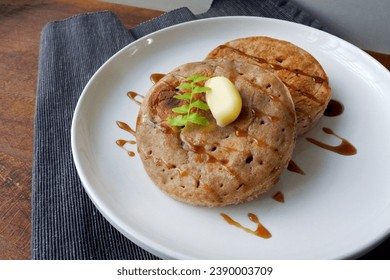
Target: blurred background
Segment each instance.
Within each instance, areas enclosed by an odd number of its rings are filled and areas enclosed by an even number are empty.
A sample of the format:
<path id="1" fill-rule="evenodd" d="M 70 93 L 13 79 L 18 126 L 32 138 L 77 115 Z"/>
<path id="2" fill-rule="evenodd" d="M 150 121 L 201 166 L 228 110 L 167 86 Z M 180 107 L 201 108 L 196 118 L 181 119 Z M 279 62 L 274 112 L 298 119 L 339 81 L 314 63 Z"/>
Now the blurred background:
<path id="1" fill-rule="evenodd" d="M 301 6 L 305 10 L 320 21 L 323 25 L 327 26 L 331 33 L 363 49 L 390 54 L 390 0 L 289 0 Z M 204 12 L 210 7 L 212 0 L 103 0 L 109 2 L 148 8 L 163 11 L 169 11 L 179 7 L 188 7 L 192 12 L 196 14 Z"/>

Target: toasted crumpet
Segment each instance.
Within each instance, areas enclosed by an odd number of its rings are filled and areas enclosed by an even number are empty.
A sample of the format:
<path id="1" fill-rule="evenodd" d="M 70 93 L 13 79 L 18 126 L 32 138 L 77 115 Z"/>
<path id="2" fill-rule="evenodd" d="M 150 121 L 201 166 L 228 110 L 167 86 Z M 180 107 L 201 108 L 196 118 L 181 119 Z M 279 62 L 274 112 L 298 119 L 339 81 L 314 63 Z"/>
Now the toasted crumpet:
<path id="1" fill-rule="evenodd" d="M 157 82 L 148 92 L 141 106 L 137 122 L 136 134 L 139 155 L 149 176 L 160 189 L 173 198 L 193 205 L 217 207 L 250 201 L 274 186 L 291 158 L 296 139 L 296 118 L 293 101 L 285 85 L 276 76 L 256 65 L 245 62 L 225 59 L 217 59 L 185 64 L 178 67 Z M 185 128 L 169 126 L 167 119 L 176 115 L 171 109 L 182 105 L 184 101 L 172 97 L 183 92 L 176 89 L 185 79 L 193 74 L 197 74 L 208 77 L 225 76 L 233 82 L 240 93 L 243 104 L 242 112 L 234 122 L 224 127 L 219 127 L 209 111 L 198 110 L 206 117 L 210 120 L 209 126 L 201 126 L 189 123 Z M 204 99 L 204 94 L 199 94 L 199 98 Z"/>
<path id="2" fill-rule="evenodd" d="M 278 76 L 285 84 L 289 90 L 294 101 L 297 118 L 297 129 L 298 135 L 302 135 L 310 129 L 323 114 L 328 104 L 331 97 L 331 90 L 327 76 L 321 65 L 311 54 L 299 47 L 289 42 L 267 37 L 257 36 L 259 37 L 250 37 L 233 40 L 217 47 L 209 53 L 206 59 L 221 58 L 225 58 L 237 60 L 243 60 L 260 66 L 265 69 L 270 71 Z"/>

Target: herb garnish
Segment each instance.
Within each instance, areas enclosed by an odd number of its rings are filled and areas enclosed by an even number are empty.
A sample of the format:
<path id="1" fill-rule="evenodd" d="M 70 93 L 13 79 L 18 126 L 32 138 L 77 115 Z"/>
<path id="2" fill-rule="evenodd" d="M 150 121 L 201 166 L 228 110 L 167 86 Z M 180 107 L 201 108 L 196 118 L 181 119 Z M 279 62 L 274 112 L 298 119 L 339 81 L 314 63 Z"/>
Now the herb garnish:
<path id="1" fill-rule="evenodd" d="M 209 87 L 203 87 L 196 84 L 199 82 L 204 81 L 210 78 L 195 74 L 185 79 L 188 83 L 184 83 L 178 86 L 177 89 L 189 90 L 190 91 L 183 94 L 173 96 L 174 98 L 187 101 L 190 103 L 177 107 L 173 108 L 172 111 L 179 114 L 175 117 L 171 118 L 172 117 L 168 118 L 168 123 L 173 126 L 186 126 L 188 122 L 204 126 L 208 125 L 209 121 L 206 117 L 202 116 L 196 112 L 191 111 L 194 107 L 203 110 L 209 110 L 209 106 L 201 100 L 193 100 L 195 95 L 204 92 L 211 90 Z"/>

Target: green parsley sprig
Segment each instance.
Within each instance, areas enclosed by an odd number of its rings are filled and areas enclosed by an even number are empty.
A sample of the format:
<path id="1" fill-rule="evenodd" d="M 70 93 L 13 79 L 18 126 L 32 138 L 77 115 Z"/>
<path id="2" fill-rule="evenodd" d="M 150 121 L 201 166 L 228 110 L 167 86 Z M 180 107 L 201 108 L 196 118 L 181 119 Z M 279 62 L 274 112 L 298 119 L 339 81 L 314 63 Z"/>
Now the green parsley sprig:
<path id="1" fill-rule="evenodd" d="M 188 104 L 173 108 L 172 111 L 179 114 L 175 117 L 168 118 L 168 123 L 173 126 L 186 126 L 189 122 L 200 125 L 205 126 L 209 124 L 209 120 L 205 117 L 197 113 L 192 111 L 193 108 L 197 108 L 203 110 L 209 110 L 209 106 L 204 102 L 198 99 L 194 101 L 194 96 L 200 93 L 205 92 L 211 90 L 209 87 L 205 87 L 197 85 L 198 82 L 204 81 L 210 78 L 195 74 L 185 79 L 187 83 L 183 83 L 176 88 L 190 91 L 183 94 L 172 96 L 177 99 L 188 101 Z"/>

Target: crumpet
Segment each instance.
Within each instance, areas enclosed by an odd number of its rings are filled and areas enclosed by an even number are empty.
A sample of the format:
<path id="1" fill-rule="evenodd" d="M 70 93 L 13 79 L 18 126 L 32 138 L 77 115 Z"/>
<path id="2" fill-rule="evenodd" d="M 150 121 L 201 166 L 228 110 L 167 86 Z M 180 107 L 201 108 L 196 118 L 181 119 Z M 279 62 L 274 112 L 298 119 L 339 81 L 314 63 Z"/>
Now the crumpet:
<path id="1" fill-rule="evenodd" d="M 331 95 L 328 78 L 320 63 L 309 53 L 301 48 L 289 42 L 268 37 L 259 36 L 255 37 L 251 37 L 235 39 L 217 47 L 209 53 L 206 59 L 223 58 L 238 60 L 243 60 L 257 65 L 277 75 L 285 84 L 289 90 L 294 101 L 297 118 L 297 129 L 298 135 L 301 135 L 310 129 L 323 114 L 329 102 Z"/>
<path id="2" fill-rule="evenodd" d="M 245 62 L 225 59 L 215 59 L 198 62 L 188 63 L 178 67 L 159 80 L 147 93 L 140 109 L 137 121 L 136 135 L 139 154 L 146 171 L 155 184 L 165 193 L 173 198 L 193 205 L 217 207 L 249 201 L 272 188 L 278 181 L 281 174 L 291 158 L 296 139 L 296 116 L 293 102 L 288 90 L 278 77 L 256 65 Z M 175 88 L 183 83 L 186 78 L 196 74 L 207 77 L 224 76 L 234 83 L 242 98 L 242 110 L 237 119 L 225 127 L 218 126 L 209 111 L 199 110 L 199 113 L 208 118 L 211 123 L 205 127 L 189 123 L 184 128 L 172 126 L 167 122 L 168 118 L 176 115 L 171 109 L 182 105 L 184 101 L 172 97 L 182 92 Z M 204 86 L 204 81 L 199 84 Z"/>

